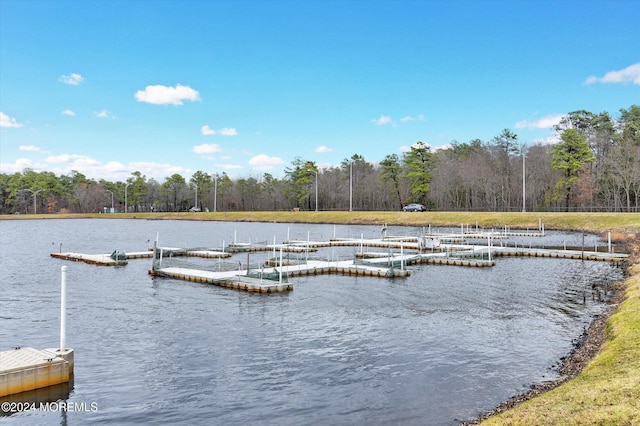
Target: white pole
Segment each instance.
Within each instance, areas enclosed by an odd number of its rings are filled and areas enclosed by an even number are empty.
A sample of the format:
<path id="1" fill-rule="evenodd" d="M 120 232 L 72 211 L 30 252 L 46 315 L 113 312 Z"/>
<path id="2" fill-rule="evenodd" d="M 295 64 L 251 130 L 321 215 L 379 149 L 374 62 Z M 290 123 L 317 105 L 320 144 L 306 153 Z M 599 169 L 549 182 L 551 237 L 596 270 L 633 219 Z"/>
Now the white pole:
<path id="1" fill-rule="evenodd" d="M 401 271 L 404 271 L 404 267 L 403 250 L 403 245 L 401 241 L 400 253 L 401 257 Z"/>
<path id="2" fill-rule="evenodd" d="M 611 233 L 609 230 L 608 235 L 608 252 L 610 253 L 612 252 L 611 245 Z"/>
<path id="3" fill-rule="evenodd" d="M 491 261 L 491 236 L 489 233 L 488 240 L 488 260 Z"/>
<path id="4" fill-rule="evenodd" d="M 352 164 L 353 166 L 353 161 L 351 161 L 350 164 L 350 182 L 349 201 L 349 210 L 351 213 L 352 209 L 352 204 L 353 186 L 352 182 L 353 180 L 353 169 Z"/>
<path id="5" fill-rule="evenodd" d="M 127 198 L 127 194 L 128 186 L 131 184 L 126 184 L 125 187 L 125 213 L 129 212 L 128 211 Z"/>
<path id="6" fill-rule="evenodd" d="M 525 156 L 523 153 L 522 160 L 523 160 L 522 167 L 522 187 L 523 185 L 522 191 L 523 203 L 522 208 L 522 212 L 526 212 L 526 188 L 525 167 Z"/>
<path id="7" fill-rule="evenodd" d="M 273 256 L 275 259 L 276 255 L 276 237 L 274 234 L 273 243 Z"/>
<path id="8" fill-rule="evenodd" d="M 60 331 L 60 352 L 66 351 L 66 286 L 67 288 L 66 279 L 66 274 L 67 266 L 61 266 L 61 292 Z"/>
<path id="9" fill-rule="evenodd" d="M 283 250 L 281 247 L 280 252 L 280 262 L 279 279 L 279 283 L 282 284 L 282 278 L 283 260 Z"/>

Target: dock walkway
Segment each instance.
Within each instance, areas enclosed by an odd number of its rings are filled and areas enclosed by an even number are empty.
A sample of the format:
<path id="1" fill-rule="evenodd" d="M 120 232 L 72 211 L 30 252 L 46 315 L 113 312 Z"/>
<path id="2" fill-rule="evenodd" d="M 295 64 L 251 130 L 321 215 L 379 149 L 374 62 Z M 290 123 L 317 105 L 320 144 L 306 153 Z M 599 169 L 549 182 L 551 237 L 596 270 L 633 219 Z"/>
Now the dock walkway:
<path id="1" fill-rule="evenodd" d="M 154 270 L 149 270 L 149 274 L 155 276 L 162 276 L 187 281 L 217 285 L 218 286 L 242 290 L 250 292 L 267 293 L 283 292 L 293 290 L 293 285 L 289 283 L 281 283 L 266 279 L 254 278 L 249 276 L 243 275 L 237 271 L 224 271 L 218 272 L 187 268 L 177 267 L 167 267 L 165 268 L 157 268 Z"/>

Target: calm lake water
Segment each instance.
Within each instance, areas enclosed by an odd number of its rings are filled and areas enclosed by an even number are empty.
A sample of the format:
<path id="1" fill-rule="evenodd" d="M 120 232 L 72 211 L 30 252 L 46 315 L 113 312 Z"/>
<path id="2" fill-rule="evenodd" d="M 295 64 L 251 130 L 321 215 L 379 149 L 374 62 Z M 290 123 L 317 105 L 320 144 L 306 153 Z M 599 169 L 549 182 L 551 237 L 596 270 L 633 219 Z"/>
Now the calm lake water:
<path id="1" fill-rule="evenodd" d="M 151 259 L 130 260 L 125 267 L 102 267 L 53 259 L 49 253 L 60 251 L 92 254 L 146 250 L 158 236 L 161 247 L 220 247 L 224 243 L 297 239 L 326 240 L 335 236 L 379 238 L 380 227 L 224 222 L 81 219 L 77 220 L 0 221 L 0 350 L 28 346 L 42 349 L 59 345 L 60 267 L 68 265 L 67 345 L 75 350 L 75 379 L 66 402 L 96 406 L 95 410 L 45 412 L 37 410 L 0 417 L 0 423 L 24 424 L 163 423 L 240 425 L 249 424 L 296 425 L 360 425 L 364 424 L 453 425 L 481 414 L 533 385 L 556 378 L 559 363 L 604 305 L 591 298 L 592 283 L 619 281 L 622 273 L 607 263 L 535 258 L 498 258 L 494 268 L 473 268 L 427 265 L 410 266 L 411 276 L 402 280 L 331 275 L 295 278 L 293 292 L 261 295 L 207 285 L 148 276 Z M 582 235 L 550 233 L 549 237 L 514 241 L 522 245 L 580 245 Z M 354 248 L 323 250 L 313 256 L 353 256 Z M 417 235 L 423 228 L 390 227 L 387 235 Z M 272 254 L 252 254 L 251 262 L 261 261 Z M 231 260 L 245 263 L 246 253 Z M 592 248 L 596 237 L 586 236 Z"/>

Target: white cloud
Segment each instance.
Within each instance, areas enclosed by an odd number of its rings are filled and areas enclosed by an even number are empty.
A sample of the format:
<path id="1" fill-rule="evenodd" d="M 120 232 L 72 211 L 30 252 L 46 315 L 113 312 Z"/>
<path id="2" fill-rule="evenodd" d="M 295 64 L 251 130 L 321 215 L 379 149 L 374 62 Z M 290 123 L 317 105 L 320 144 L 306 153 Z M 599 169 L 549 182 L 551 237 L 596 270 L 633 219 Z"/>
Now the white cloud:
<path id="1" fill-rule="evenodd" d="M 16 118 L 12 118 L 5 114 L 1 112 L 0 113 L 0 128 L 17 128 L 22 127 L 22 124 L 17 122 Z"/>
<path id="2" fill-rule="evenodd" d="M 72 73 L 68 75 L 64 75 L 60 76 L 59 80 L 64 83 L 70 85 L 79 85 L 84 81 L 84 77 L 82 77 L 82 75 L 76 73 Z"/>
<path id="3" fill-rule="evenodd" d="M 551 129 L 556 125 L 560 123 L 564 116 L 563 114 L 558 114 L 554 115 L 549 115 L 533 121 L 529 120 L 524 120 L 520 121 L 515 124 L 515 128 L 522 129 Z"/>
<path id="4" fill-rule="evenodd" d="M 35 171 L 34 162 L 30 159 L 21 158 L 16 160 L 14 163 L 0 163 L 0 173 L 9 174 L 13 174 L 18 172 L 22 172 L 25 168 L 34 169 Z"/>
<path id="5" fill-rule="evenodd" d="M 404 146 L 400 146 L 399 151 L 402 152 L 409 152 L 411 149 L 411 147 L 406 145 L 402 145 Z"/>
<path id="6" fill-rule="evenodd" d="M 453 148 L 453 145 L 448 143 L 441 146 L 436 147 L 435 146 L 434 151 L 438 152 L 436 151 L 448 150 Z"/>
<path id="7" fill-rule="evenodd" d="M 170 87 L 161 85 L 146 86 L 144 90 L 137 91 L 134 96 L 139 102 L 143 102 L 160 105 L 166 105 L 170 104 L 175 105 L 182 105 L 184 100 L 195 101 L 200 100 L 199 92 L 187 86 L 178 84 L 174 87 Z"/>
<path id="8" fill-rule="evenodd" d="M 208 154 L 219 153 L 223 152 L 223 150 L 219 145 L 215 144 L 200 144 L 202 145 L 197 145 L 193 147 L 193 152 L 199 154 Z"/>
<path id="9" fill-rule="evenodd" d="M 81 166 L 95 166 L 101 164 L 99 161 L 82 155 L 72 154 L 63 154 L 55 156 L 50 156 L 44 159 L 45 163 L 60 164 L 73 164 Z"/>
<path id="10" fill-rule="evenodd" d="M 38 172 L 51 172 L 57 175 L 69 175 L 74 169 L 92 179 L 103 179 L 111 181 L 122 181 L 131 176 L 132 171 L 139 171 L 148 178 L 152 178 L 161 183 L 168 177 L 176 173 L 186 177 L 192 175 L 194 170 L 165 163 L 145 162 L 132 162 L 125 164 L 115 161 L 110 161 L 105 164 L 93 158 L 78 154 L 63 154 L 48 157 L 40 162 L 29 159 L 21 158 L 12 163 L 0 163 L 0 173 L 14 174 L 28 168 Z"/>
<path id="11" fill-rule="evenodd" d="M 238 133 L 236 129 L 234 128 L 224 128 L 220 130 L 220 134 L 224 136 L 236 136 Z"/>
<path id="12" fill-rule="evenodd" d="M 214 164 L 214 166 L 216 169 L 225 170 L 235 170 L 244 168 L 240 165 L 232 164 Z"/>
<path id="13" fill-rule="evenodd" d="M 103 110 L 98 112 L 94 112 L 95 117 L 103 118 L 107 118 L 112 117 L 112 114 L 110 112 L 106 110 Z"/>
<path id="14" fill-rule="evenodd" d="M 211 135 L 216 135 L 216 134 L 224 136 L 236 136 L 238 133 L 236 129 L 234 128 L 223 128 L 219 130 L 215 130 L 210 128 L 208 125 L 205 125 L 201 127 L 201 131 L 202 135 L 208 136 Z"/>
<path id="15" fill-rule="evenodd" d="M 380 116 L 380 117 L 376 119 L 373 119 L 370 121 L 379 126 L 388 124 L 392 122 L 392 121 L 391 117 L 383 115 Z"/>
<path id="16" fill-rule="evenodd" d="M 315 152 L 318 153 L 326 153 L 333 152 L 333 149 L 323 145 L 316 148 Z"/>
<path id="17" fill-rule="evenodd" d="M 209 135 L 213 135 L 216 133 L 215 130 L 211 129 L 208 125 L 205 125 L 201 127 L 201 133 L 206 136 Z"/>
<path id="18" fill-rule="evenodd" d="M 40 148 L 36 146 L 32 145 L 23 145 L 18 147 L 20 151 L 24 151 L 35 152 L 40 151 Z"/>
<path id="19" fill-rule="evenodd" d="M 430 149 L 432 148 L 430 144 L 425 142 L 419 141 L 415 143 L 410 147 L 417 149 Z"/>
<path id="20" fill-rule="evenodd" d="M 260 154 L 250 159 L 248 163 L 251 165 L 253 170 L 260 171 L 265 171 L 272 170 L 276 166 L 286 164 L 281 158 L 277 157 L 270 157 L 264 154 Z"/>
<path id="21" fill-rule="evenodd" d="M 607 72 L 604 76 L 600 78 L 593 76 L 588 77 L 585 81 L 585 84 L 593 84 L 598 82 L 603 83 L 616 83 L 640 85 L 640 63 L 636 63 L 621 70 L 611 71 Z"/>
<path id="22" fill-rule="evenodd" d="M 74 111 L 67 109 L 60 112 L 64 115 L 70 116 L 74 116 L 77 114 Z"/>
<path id="23" fill-rule="evenodd" d="M 412 121 L 424 121 L 425 119 L 425 118 L 424 114 L 420 114 L 415 117 L 411 116 L 406 116 L 400 119 L 400 121 L 404 123 Z"/>

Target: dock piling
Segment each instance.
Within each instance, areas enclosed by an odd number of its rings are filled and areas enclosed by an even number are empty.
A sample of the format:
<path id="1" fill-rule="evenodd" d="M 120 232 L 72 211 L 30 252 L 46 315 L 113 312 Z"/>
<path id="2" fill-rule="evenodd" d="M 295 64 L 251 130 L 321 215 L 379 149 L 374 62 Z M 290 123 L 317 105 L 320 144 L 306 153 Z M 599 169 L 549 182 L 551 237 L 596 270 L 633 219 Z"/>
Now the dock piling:
<path id="1" fill-rule="evenodd" d="M 67 266 L 61 266 L 61 295 L 60 318 L 60 352 L 66 351 L 66 290 L 67 284 L 66 282 Z"/>

